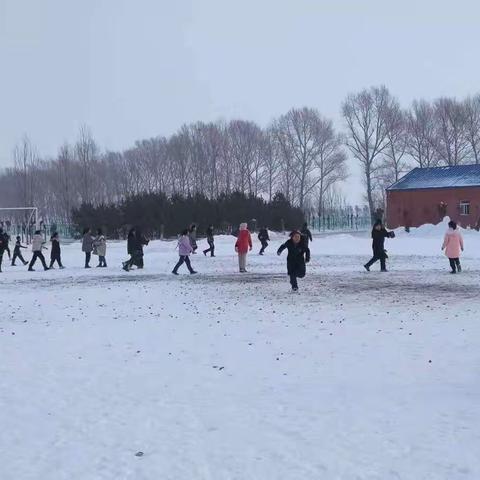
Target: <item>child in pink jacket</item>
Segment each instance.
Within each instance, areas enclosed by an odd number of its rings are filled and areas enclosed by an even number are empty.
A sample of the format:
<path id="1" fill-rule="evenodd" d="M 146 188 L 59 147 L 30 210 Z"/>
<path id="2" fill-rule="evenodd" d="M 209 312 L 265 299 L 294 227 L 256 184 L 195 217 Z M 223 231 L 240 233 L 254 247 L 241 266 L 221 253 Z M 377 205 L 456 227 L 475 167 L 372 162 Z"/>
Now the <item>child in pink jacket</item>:
<path id="1" fill-rule="evenodd" d="M 461 253 L 464 249 L 463 240 L 462 236 L 460 232 L 457 228 L 457 225 L 453 220 L 448 223 L 449 228 L 445 235 L 444 240 L 442 247 L 443 251 L 445 248 L 445 253 L 449 260 L 451 268 L 451 273 L 454 274 L 461 271 L 461 266 L 459 258 Z"/>
<path id="2" fill-rule="evenodd" d="M 191 275 L 197 273 L 192 267 L 190 261 L 189 255 L 193 252 L 193 248 L 190 241 L 189 234 L 189 230 L 185 229 L 182 233 L 178 241 L 179 259 L 172 272 L 174 275 L 178 275 L 178 270 L 181 265 L 185 263 Z"/>

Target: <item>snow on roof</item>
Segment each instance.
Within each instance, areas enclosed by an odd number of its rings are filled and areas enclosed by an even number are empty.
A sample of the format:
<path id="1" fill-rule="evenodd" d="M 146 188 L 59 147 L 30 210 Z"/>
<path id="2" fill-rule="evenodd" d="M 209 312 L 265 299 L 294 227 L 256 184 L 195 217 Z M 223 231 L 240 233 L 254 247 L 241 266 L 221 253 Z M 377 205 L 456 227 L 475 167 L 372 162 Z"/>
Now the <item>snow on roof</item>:
<path id="1" fill-rule="evenodd" d="M 425 189 L 442 188 L 469 187 L 480 186 L 480 165 L 458 165 L 456 166 L 449 166 L 426 168 L 415 168 L 395 183 L 386 189 L 388 190 L 406 190 Z"/>

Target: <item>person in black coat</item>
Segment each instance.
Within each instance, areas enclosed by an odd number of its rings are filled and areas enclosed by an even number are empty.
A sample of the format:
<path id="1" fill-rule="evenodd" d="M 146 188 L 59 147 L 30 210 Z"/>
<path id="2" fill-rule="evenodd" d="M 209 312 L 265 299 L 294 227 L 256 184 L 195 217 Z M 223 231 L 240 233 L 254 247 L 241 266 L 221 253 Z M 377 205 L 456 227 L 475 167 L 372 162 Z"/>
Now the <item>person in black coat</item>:
<path id="1" fill-rule="evenodd" d="M 2 265 L 3 255 L 7 245 L 6 244 L 3 230 L 0 226 L 0 273 L 2 272 L 1 267 Z"/>
<path id="2" fill-rule="evenodd" d="M 205 250 L 203 250 L 203 252 L 205 256 L 210 252 L 210 256 L 212 257 L 216 256 L 214 254 L 215 247 L 214 242 L 214 227 L 215 226 L 211 225 L 207 228 L 206 233 L 207 240 L 209 247 L 209 248 Z"/>
<path id="3" fill-rule="evenodd" d="M 282 251 L 286 249 L 288 250 L 287 263 L 287 270 L 292 288 L 293 291 L 298 291 L 298 285 L 297 278 L 304 278 L 306 273 L 306 265 L 310 260 L 310 251 L 307 243 L 299 231 L 292 231 L 290 235 L 290 239 L 279 247 L 277 254 L 281 255 Z"/>
<path id="4" fill-rule="evenodd" d="M 300 232 L 304 238 L 305 241 L 308 248 L 308 246 L 310 241 L 312 241 L 312 234 L 308 227 L 308 224 L 305 222 L 302 227 L 301 232 Z"/>
<path id="5" fill-rule="evenodd" d="M 385 242 L 385 238 L 394 238 L 396 234 L 392 231 L 388 232 L 379 218 L 374 224 L 371 235 L 372 237 L 372 244 L 373 256 L 368 263 L 363 266 L 368 271 L 370 271 L 370 267 L 377 261 L 380 260 L 381 269 L 382 273 L 387 271 L 386 266 L 386 262 L 387 256 L 384 244 Z"/>
<path id="6" fill-rule="evenodd" d="M 51 249 L 50 264 L 49 268 L 52 269 L 55 262 L 56 261 L 60 269 L 64 268 L 61 261 L 61 251 L 59 239 L 59 235 L 56 231 L 51 237 Z"/>
<path id="7" fill-rule="evenodd" d="M 139 229 L 133 228 L 128 232 L 127 243 L 127 252 L 130 256 L 130 259 L 124 262 L 123 263 L 123 269 L 128 272 L 132 266 L 135 265 L 141 270 L 144 266 L 143 256 L 144 256 L 143 250 L 143 246 L 149 244 L 149 240 L 145 238 Z"/>
<path id="8" fill-rule="evenodd" d="M 9 260 L 10 258 L 11 260 L 11 253 L 9 245 L 10 241 L 10 234 L 9 236 L 7 232 L 4 232 L 4 233 L 5 251 L 7 252 Z"/>
<path id="9" fill-rule="evenodd" d="M 270 240 L 267 227 L 264 227 L 260 229 L 258 236 L 259 241 L 260 241 L 262 246 L 259 252 L 259 255 L 263 255 L 265 250 L 268 246 L 268 241 L 270 241 Z"/>
<path id="10" fill-rule="evenodd" d="M 20 236 L 17 236 L 15 245 L 11 264 L 12 266 L 16 266 L 15 262 L 17 258 L 26 266 L 28 262 L 24 259 L 22 253 L 21 254 L 21 249 L 26 249 L 27 247 L 22 245 Z"/>

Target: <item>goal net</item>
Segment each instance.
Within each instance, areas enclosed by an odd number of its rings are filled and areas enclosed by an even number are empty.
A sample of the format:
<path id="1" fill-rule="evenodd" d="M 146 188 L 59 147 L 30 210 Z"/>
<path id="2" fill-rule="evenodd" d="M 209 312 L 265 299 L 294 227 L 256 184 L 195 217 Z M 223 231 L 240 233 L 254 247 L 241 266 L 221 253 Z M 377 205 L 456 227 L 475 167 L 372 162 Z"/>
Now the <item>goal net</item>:
<path id="1" fill-rule="evenodd" d="M 0 226 L 3 230 L 5 232 L 12 237 L 20 236 L 23 242 L 30 242 L 35 230 L 40 228 L 38 216 L 38 207 L 0 207 Z"/>

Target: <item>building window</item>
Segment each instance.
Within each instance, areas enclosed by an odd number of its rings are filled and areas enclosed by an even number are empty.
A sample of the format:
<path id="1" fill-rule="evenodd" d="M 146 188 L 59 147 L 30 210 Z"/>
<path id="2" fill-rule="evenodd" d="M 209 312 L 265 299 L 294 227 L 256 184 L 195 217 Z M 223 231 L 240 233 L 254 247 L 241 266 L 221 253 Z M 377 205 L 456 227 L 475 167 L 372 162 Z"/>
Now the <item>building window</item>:
<path id="1" fill-rule="evenodd" d="M 461 201 L 460 204 L 460 215 L 470 215 L 470 202 L 468 201 Z"/>

